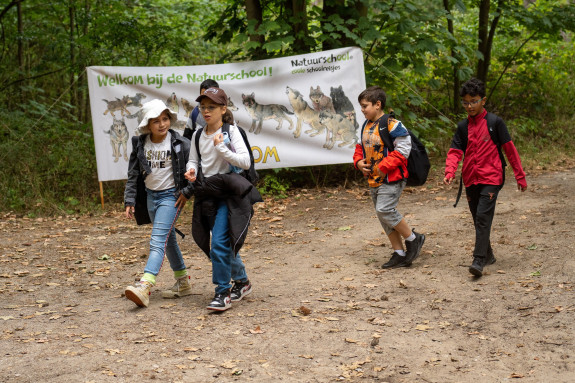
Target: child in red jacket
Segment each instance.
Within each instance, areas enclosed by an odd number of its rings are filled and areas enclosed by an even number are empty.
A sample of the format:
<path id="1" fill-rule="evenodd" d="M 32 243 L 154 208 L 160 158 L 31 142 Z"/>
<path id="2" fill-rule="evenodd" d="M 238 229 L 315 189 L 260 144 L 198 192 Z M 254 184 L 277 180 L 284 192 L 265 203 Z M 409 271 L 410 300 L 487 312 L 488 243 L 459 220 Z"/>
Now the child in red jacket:
<path id="1" fill-rule="evenodd" d="M 419 255 L 426 237 L 412 230 L 405 219 L 397 210 L 397 206 L 408 176 L 407 167 L 407 159 L 411 150 L 411 139 L 407 130 L 401 122 L 391 117 L 386 120 L 384 111 L 386 100 L 386 94 L 380 87 L 372 86 L 363 91 L 358 97 L 362 112 L 367 120 L 363 125 L 361 137 L 361 144 L 357 144 L 353 158 L 355 167 L 367 177 L 371 195 L 377 216 L 391 244 L 393 251 L 392 258 L 381 268 L 409 267 Z M 379 124 L 385 124 L 395 148 L 390 151 L 380 136 L 379 131 Z M 405 239 L 405 251 L 401 238 Z"/>
<path id="2" fill-rule="evenodd" d="M 462 178 L 475 228 L 475 245 L 472 264 L 469 268 L 470 273 L 478 277 L 482 276 L 483 268 L 496 262 L 490 242 L 490 234 L 498 193 L 503 186 L 505 173 L 505 161 L 501 153 L 502 149 L 513 169 L 519 190 L 526 191 L 527 185 L 519 155 L 512 141 L 506 126 L 501 118 L 484 110 L 486 92 L 484 83 L 476 78 L 472 78 L 463 85 L 460 92 L 461 102 L 468 114 L 467 120 L 459 123 L 447 155 L 444 182 L 451 185 L 459 164 L 463 157 Z"/>

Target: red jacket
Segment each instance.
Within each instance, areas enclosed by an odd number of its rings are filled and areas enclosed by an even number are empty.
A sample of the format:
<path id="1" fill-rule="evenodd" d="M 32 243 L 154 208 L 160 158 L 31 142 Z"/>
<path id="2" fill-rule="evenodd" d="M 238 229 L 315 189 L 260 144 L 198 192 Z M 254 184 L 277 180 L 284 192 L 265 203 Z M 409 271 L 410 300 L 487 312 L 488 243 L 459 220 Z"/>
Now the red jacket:
<path id="1" fill-rule="evenodd" d="M 473 117 L 468 116 L 468 124 L 467 147 L 464 148 L 465 137 L 461 137 L 461 130 L 457 130 L 447 155 L 445 173 L 445 177 L 450 178 L 454 177 L 460 161 L 463 157 L 463 166 L 462 170 L 463 182 L 466 187 L 477 184 L 498 185 L 503 184 L 503 165 L 496 145 L 491 138 L 487 125 L 486 116 L 488 111 L 484 110 L 481 114 Z M 513 169 L 517 183 L 523 187 L 527 186 L 519 155 L 512 141 L 506 126 L 502 119 L 498 117 L 494 128 L 502 149 Z"/>

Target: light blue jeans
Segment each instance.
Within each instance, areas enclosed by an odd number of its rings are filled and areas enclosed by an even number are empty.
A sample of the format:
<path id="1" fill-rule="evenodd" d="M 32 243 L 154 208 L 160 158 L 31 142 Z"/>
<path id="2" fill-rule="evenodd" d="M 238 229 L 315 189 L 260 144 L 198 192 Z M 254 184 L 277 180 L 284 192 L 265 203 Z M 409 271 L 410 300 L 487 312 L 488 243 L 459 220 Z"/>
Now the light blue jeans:
<path id="1" fill-rule="evenodd" d="M 164 255 L 166 255 L 173 271 L 180 271 L 186 268 L 181 252 L 176 239 L 175 224 L 179 216 L 180 211 L 175 205 L 177 199 L 174 195 L 176 189 L 173 188 L 160 191 L 155 191 L 147 189 L 147 208 L 153 225 L 150 243 L 150 252 L 146 266 L 144 271 L 157 276 L 160 271 L 164 259 Z"/>
<path id="2" fill-rule="evenodd" d="M 245 268 L 239 253 L 234 255 L 230 241 L 228 215 L 228 208 L 225 200 L 218 202 L 218 208 L 214 222 L 211 228 L 211 243 L 210 256 L 212 263 L 212 281 L 216 286 L 215 293 L 223 293 L 229 290 L 232 286 L 231 281 L 245 281 L 248 279 Z"/>
<path id="3" fill-rule="evenodd" d="M 378 187 L 374 187 L 370 188 L 370 192 L 377 216 L 386 234 L 389 235 L 393 232 L 395 226 L 399 224 L 404 217 L 396 210 L 402 192 L 406 185 L 406 181 L 401 181 L 391 184 L 383 184 Z"/>

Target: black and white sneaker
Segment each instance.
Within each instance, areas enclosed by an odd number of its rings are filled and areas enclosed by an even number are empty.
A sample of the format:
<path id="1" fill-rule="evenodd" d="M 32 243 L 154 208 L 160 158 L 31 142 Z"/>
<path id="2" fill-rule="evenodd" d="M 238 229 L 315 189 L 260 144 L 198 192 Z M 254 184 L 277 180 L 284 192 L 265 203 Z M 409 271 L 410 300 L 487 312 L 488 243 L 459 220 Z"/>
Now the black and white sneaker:
<path id="1" fill-rule="evenodd" d="M 246 296 L 252 292 L 252 286 L 249 280 L 247 280 L 243 282 L 239 281 L 234 281 L 234 285 L 231 290 L 231 300 L 232 302 L 239 301 Z"/>
<path id="2" fill-rule="evenodd" d="M 425 241 L 425 235 L 416 232 L 412 230 L 416 238 L 412 241 L 405 241 L 406 251 L 406 255 L 405 264 L 409 267 L 412 263 L 420 254 L 421 249 Z"/>
<path id="3" fill-rule="evenodd" d="M 217 311 L 223 311 L 227 310 L 232 307 L 231 306 L 231 302 L 230 291 L 223 293 L 216 293 L 212 301 L 207 307 L 208 310 Z"/>

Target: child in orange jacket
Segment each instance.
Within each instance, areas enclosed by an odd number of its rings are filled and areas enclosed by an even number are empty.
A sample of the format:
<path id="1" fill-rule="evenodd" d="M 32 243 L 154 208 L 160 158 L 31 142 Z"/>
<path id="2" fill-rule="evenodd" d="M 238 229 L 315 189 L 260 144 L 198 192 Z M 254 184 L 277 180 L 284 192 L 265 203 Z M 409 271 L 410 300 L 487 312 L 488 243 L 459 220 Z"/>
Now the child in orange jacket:
<path id="1" fill-rule="evenodd" d="M 408 175 L 407 162 L 411 149 L 411 139 L 409 133 L 401 122 L 390 117 L 384 122 L 386 98 L 384 90 L 376 86 L 372 86 L 363 91 L 358 97 L 362 112 L 367 120 L 363 126 L 361 137 L 361 144 L 357 144 L 353 158 L 355 167 L 367 177 L 371 195 L 377 216 L 392 246 L 393 253 L 389 261 L 381 266 L 385 268 L 409 267 L 419 255 L 426 236 L 412 230 L 405 219 L 396 209 L 402 192 L 406 185 Z M 379 133 L 379 124 L 386 124 L 395 148 L 391 150 L 386 146 Z M 405 251 L 401 238 L 405 239 Z"/>

